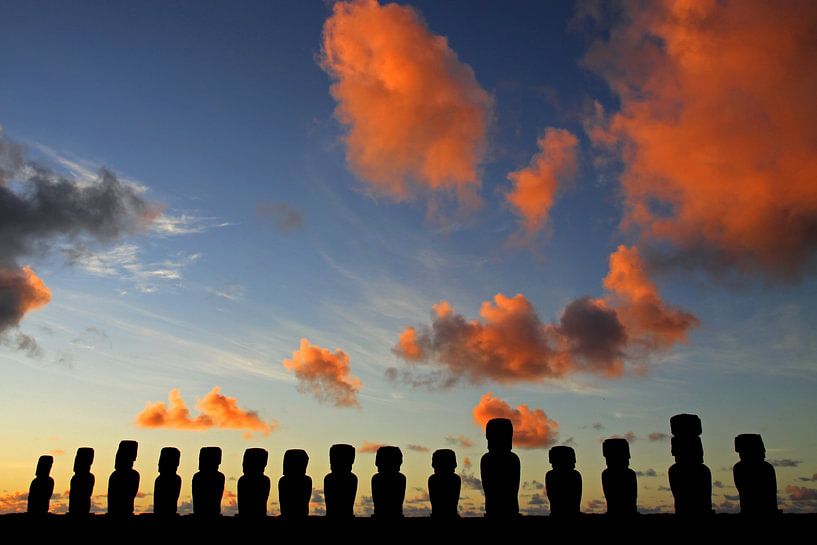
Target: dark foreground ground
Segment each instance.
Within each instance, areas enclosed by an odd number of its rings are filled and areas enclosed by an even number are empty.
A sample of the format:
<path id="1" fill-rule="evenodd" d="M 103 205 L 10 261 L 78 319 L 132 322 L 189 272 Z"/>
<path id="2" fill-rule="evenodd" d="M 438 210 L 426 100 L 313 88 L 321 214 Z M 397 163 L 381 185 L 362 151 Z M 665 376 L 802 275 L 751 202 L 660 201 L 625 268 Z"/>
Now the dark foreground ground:
<path id="1" fill-rule="evenodd" d="M 312 517 L 302 524 L 291 524 L 274 517 L 252 523 L 233 517 L 222 517 L 214 521 L 202 521 L 193 516 L 182 516 L 169 523 L 162 522 L 150 515 L 139 515 L 119 524 L 104 515 L 95 515 L 84 521 L 76 521 L 64 515 L 50 515 L 46 520 L 33 520 L 23 514 L 0 515 L 0 543 L 68 543 L 72 544 L 132 542 L 151 543 L 294 543 L 347 544 L 410 542 L 416 545 L 446 542 L 451 544 L 492 543 L 499 545 L 517 545 L 509 542 L 524 540 L 530 543 L 675 543 L 702 544 L 718 540 L 722 543 L 779 543 L 788 538 L 798 538 L 798 542 L 817 543 L 817 514 L 783 514 L 771 519 L 759 520 L 737 515 L 722 514 L 696 520 L 684 520 L 671 515 L 642 515 L 622 521 L 611 520 L 603 515 L 583 515 L 577 519 L 560 521 L 547 517 L 524 517 L 502 524 L 481 518 L 464 518 L 444 525 L 427 518 L 408 518 L 388 524 L 371 518 L 359 518 L 343 523 L 333 523 L 322 517 Z"/>

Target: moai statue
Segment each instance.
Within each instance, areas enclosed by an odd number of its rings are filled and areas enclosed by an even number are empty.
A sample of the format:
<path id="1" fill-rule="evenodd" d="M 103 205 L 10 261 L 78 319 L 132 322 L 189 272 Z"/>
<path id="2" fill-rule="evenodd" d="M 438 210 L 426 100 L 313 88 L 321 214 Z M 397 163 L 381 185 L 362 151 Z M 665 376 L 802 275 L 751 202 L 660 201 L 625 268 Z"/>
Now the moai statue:
<path id="1" fill-rule="evenodd" d="M 485 516 L 497 519 L 506 519 L 515 517 L 519 515 L 518 494 L 520 479 L 520 462 L 518 456 L 512 451 L 513 425 L 509 419 L 501 418 L 490 419 L 486 426 L 486 436 L 488 444 L 488 452 L 482 456 L 480 464 L 481 479 L 485 498 Z"/>
<path id="2" fill-rule="evenodd" d="M 778 514 L 776 476 L 774 468 L 771 464 L 765 461 L 765 448 L 761 436 L 756 434 L 742 434 L 735 438 L 735 449 L 741 459 L 733 468 L 734 481 L 739 493 L 741 510 L 742 514 L 765 516 Z"/>
<path id="3" fill-rule="evenodd" d="M 455 472 L 457 465 L 456 456 L 453 450 L 447 449 L 435 450 L 432 456 L 432 465 L 434 472 L 428 480 L 429 497 L 432 509 L 431 518 L 439 520 L 450 520 L 458 518 L 458 505 L 461 489 L 461 479 Z"/>
<path id="4" fill-rule="evenodd" d="M 636 473 L 629 466 L 630 453 L 628 441 L 623 438 L 611 438 L 604 441 L 602 447 L 607 467 L 602 473 L 602 482 L 603 490 L 607 503 L 607 514 L 611 516 L 627 516 L 637 514 L 637 480 Z"/>
<path id="5" fill-rule="evenodd" d="M 35 473 L 35 478 L 31 483 L 28 497 L 27 508 L 29 515 L 40 517 L 46 516 L 49 510 L 49 504 L 53 493 L 54 485 L 54 481 L 50 474 L 51 469 L 53 465 L 53 457 L 48 455 L 44 455 L 39 457 Z"/>
<path id="6" fill-rule="evenodd" d="M 285 520 L 302 521 L 307 519 L 312 492 L 312 480 L 306 473 L 309 458 L 305 450 L 291 449 L 285 452 L 283 462 L 283 475 L 278 481 L 279 500 L 281 515 Z"/>
<path id="7" fill-rule="evenodd" d="M 382 520 L 394 520 L 403 518 L 403 503 L 405 498 L 406 484 L 406 478 L 400 471 L 403 459 L 401 450 L 394 446 L 382 446 L 377 450 L 375 463 L 378 470 L 372 478 L 371 483 L 375 517 Z"/>
<path id="8" fill-rule="evenodd" d="M 222 452 L 220 447 L 201 447 L 199 457 L 199 471 L 193 476 L 192 485 L 193 508 L 194 514 L 203 518 L 214 518 L 221 515 L 221 503 L 224 491 L 225 479 L 224 475 L 218 471 L 222 458 Z"/>
<path id="9" fill-rule="evenodd" d="M 266 518 L 267 513 L 267 504 L 271 488 L 270 480 L 264 473 L 268 460 L 268 451 L 261 448 L 247 448 L 243 457 L 243 474 L 239 479 L 237 484 L 238 492 L 238 513 L 241 518 L 257 520 Z"/>
<path id="10" fill-rule="evenodd" d="M 181 478 L 177 473 L 178 468 L 180 461 L 180 451 L 174 447 L 164 447 L 161 449 L 158 467 L 159 474 L 155 480 L 154 491 L 154 513 L 158 516 L 164 518 L 172 518 L 177 515 L 178 501 L 181 488 Z"/>
<path id="11" fill-rule="evenodd" d="M 87 447 L 79 447 L 75 457 L 73 470 L 74 474 L 70 482 L 69 503 L 68 514 L 74 516 L 87 516 L 90 512 L 91 502 L 95 481 L 94 475 L 90 472 L 94 457 L 94 452 L 93 448 Z"/>
<path id="12" fill-rule="evenodd" d="M 326 508 L 326 516 L 331 519 L 349 519 L 354 517 L 354 506 L 359 478 L 351 471 L 355 458 L 355 449 L 352 445 L 344 444 L 335 444 L 330 447 L 329 455 L 330 459 L 330 473 L 324 477 L 324 493 Z"/>
<path id="13" fill-rule="evenodd" d="M 672 453 L 676 461 L 670 468 L 668 472 L 670 487 L 674 497 L 676 514 L 683 516 L 699 516 L 712 514 L 711 490 L 712 484 L 710 469 L 703 464 L 703 449 L 700 437 L 702 432 L 701 421 L 697 415 L 685 414 L 674 415 L 670 420 L 672 436 L 671 443 Z"/>
<path id="14" fill-rule="evenodd" d="M 138 491 L 140 479 L 139 473 L 133 467 L 137 456 L 138 442 L 130 440 L 122 440 L 119 445 L 115 458 L 115 469 L 109 478 L 108 487 L 108 514 L 113 517 L 126 517 L 132 515 L 134 511 L 134 501 Z"/>
<path id="15" fill-rule="evenodd" d="M 553 468 L 545 474 L 545 486 L 550 505 L 550 514 L 555 517 L 567 517 L 579 515 L 582 490 L 582 482 L 580 473 L 575 469 L 576 461 L 574 449 L 568 446 L 554 446 L 549 451 L 549 461 Z"/>

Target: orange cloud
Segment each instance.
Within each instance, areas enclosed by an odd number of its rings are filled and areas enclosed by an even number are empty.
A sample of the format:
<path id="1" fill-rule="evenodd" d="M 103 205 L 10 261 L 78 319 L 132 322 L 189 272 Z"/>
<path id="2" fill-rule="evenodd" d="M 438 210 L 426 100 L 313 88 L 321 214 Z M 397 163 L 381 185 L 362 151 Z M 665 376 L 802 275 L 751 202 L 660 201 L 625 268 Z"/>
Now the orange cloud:
<path id="1" fill-rule="evenodd" d="M 554 444 L 559 426 L 557 422 L 548 418 L 545 412 L 540 409 L 530 409 L 527 405 L 523 404 L 514 409 L 504 401 L 494 396 L 492 392 L 487 392 L 481 398 L 479 402 L 472 411 L 474 421 L 482 428 L 493 418 L 507 418 L 511 420 L 514 428 L 513 441 L 514 446 L 525 448 L 542 448 Z"/>
<path id="2" fill-rule="evenodd" d="M 490 301 L 483 302 L 480 312 L 481 321 L 469 320 L 454 311 L 446 300 L 434 305 L 431 326 L 418 328 L 408 327 L 402 333 L 392 351 L 414 369 L 427 364 L 438 367 L 431 374 L 418 378 L 408 370 L 399 371 L 394 368 L 387 370 L 387 378 L 403 380 L 417 386 L 449 387 L 463 377 L 477 384 L 488 379 L 504 383 L 560 378 L 576 372 L 589 372 L 608 377 L 617 377 L 624 373 L 626 361 L 641 365 L 653 354 L 686 340 L 688 332 L 700 323 L 692 314 L 665 303 L 647 274 L 644 263 L 635 247 L 620 246 L 610 257 L 610 270 L 603 283 L 607 293 L 604 298 L 581 297 L 568 304 L 563 310 L 558 323 L 543 323 L 530 302 L 520 293 L 511 298 L 499 293 Z"/>
<path id="3" fill-rule="evenodd" d="M 479 167 L 484 155 L 486 130 L 491 114 L 492 98 L 478 83 L 470 66 L 460 62 L 445 37 L 433 34 L 413 7 L 393 3 L 381 5 L 375 0 L 336 2 L 323 28 L 322 68 L 332 77 L 331 93 L 338 104 L 334 115 L 346 128 L 347 161 L 354 172 L 376 192 L 398 200 L 408 200 L 419 192 L 442 190 L 455 193 L 463 204 L 478 203 Z"/>
<path id="4" fill-rule="evenodd" d="M 743 271 L 758 271 L 772 276 L 795 277 L 813 260 L 817 243 L 817 144 L 817 42 L 813 39 L 817 18 L 817 3 L 807 0 L 788 2 L 785 7 L 763 0 L 742 0 L 738 2 L 664 1 L 624 3 L 626 13 L 611 30 L 609 40 L 597 42 L 584 61 L 605 79 L 620 101 L 620 110 L 589 129 L 595 144 L 619 153 L 625 167 L 621 179 L 626 208 L 623 226 L 637 228 L 645 244 L 674 248 L 671 258 L 682 263 Z"/>
<path id="5" fill-rule="evenodd" d="M 0 333 L 8 328 L 17 326 L 24 315 L 28 312 L 46 305 L 50 302 L 51 292 L 45 284 L 34 272 L 30 267 L 26 266 L 19 269 L 13 269 L 0 267 Z"/>
<path id="6" fill-rule="evenodd" d="M 655 285 L 647 275 L 644 263 L 636 247 L 627 247 L 622 245 L 609 257 L 610 269 L 602 284 L 609 293 L 608 297 L 625 327 L 630 338 L 648 349 L 665 348 L 686 340 L 688 332 L 700 323 L 694 315 L 675 307 L 670 306 L 663 302 Z"/>
<path id="7" fill-rule="evenodd" d="M 225 396 L 220 393 L 220 387 L 216 386 L 202 398 L 197 400 L 196 409 L 202 413 L 192 418 L 179 390 L 175 388 L 168 393 L 169 406 L 162 402 L 152 403 L 148 402 L 143 410 L 136 416 L 136 425 L 140 427 L 153 428 L 165 428 L 202 431 L 215 428 L 245 430 L 249 435 L 253 432 L 260 432 L 266 435 L 277 428 L 277 421 L 264 422 L 255 411 L 246 411 L 238 407 L 237 399 Z"/>
<path id="8" fill-rule="evenodd" d="M 442 367 L 443 374 L 432 378 L 434 383 L 448 387 L 462 377 L 478 383 L 488 379 L 506 383 L 561 377 L 578 370 L 597 372 L 607 375 L 618 375 L 621 371 L 620 357 L 626 340 L 624 328 L 614 311 L 595 301 L 584 297 L 567 306 L 558 324 L 546 324 L 541 321 L 531 303 L 520 293 L 511 298 L 499 293 L 493 299 L 483 303 L 480 312 L 482 321 L 470 320 L 455 312 L 449 303 L 444 301 L 435 306 L 432 324 L 413 334 L 410 354 L 423 354 L 422 361 L 405 356 L 406 342 L 398 342 L 392 351 L 411 365 L 435 364 Z M 393 369 L 388 375 L 394 379 L 399 373 Z M 414 384 L 431 385 L 420 379 Z M 405 330 L 399 339 L 403 341 L 407 338 Z"/>
<path id="9" fill-rule="evenodd" d="M 330 402 L 339 407 L 359 407 L 357 394 L 362 385 L 360 379 L 350 374 L 349 357 L 346 353 L 338 349 L 333 353 L 328 349 L 310 344 L 307 338 L 301 338 L 299 349 L 293 352 L 292 358 L 283 360 L 284 367 L 294 371 L 299 382 L 298 389 L 302 392 L 308 392 L 321 402 Z"/>
<path id="10" fill-rule="evenodd" d="M 577 138 L 567 130 L 548 127 L 538 141 L 539 152 L 532 159 L 529 166 L 507 174 L 514 188 L 505 196 L 521 218 L 523 234 L 522 239 L 529 239 L 544 227 L 558 190 L 574 176 L 577 168 L 576 154 Z"/>
<path id="11" fill-rule="evenodd" d="M 0 513 L 23 513 L 27 511 L 28 492 L 12 492 L 0 494 Z"/>
<path id="12" fill-rule="evenodd" d="M 379 443 L 375 443 L 364 441 L 362 445 L 358 449 L 359 452 L 364 453 L 376 453 L 378 449 L 384 445 Z"/>

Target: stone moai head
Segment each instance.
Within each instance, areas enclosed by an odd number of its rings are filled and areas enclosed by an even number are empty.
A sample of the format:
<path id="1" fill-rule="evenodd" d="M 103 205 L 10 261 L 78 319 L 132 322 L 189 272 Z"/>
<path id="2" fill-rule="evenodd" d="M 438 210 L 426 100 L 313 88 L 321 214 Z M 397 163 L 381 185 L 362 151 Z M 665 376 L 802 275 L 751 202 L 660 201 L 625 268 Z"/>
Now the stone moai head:
<path id="1" fill-rule="evenodd" d="M 677 462 L 690 463 L 703 463 L 703 449 L 700 437 L 671 437 L 671 452 Z"/>
<path id="2" fill-rule="evenodd" d="M 53 464 L 53 456 L 47 455 L 43 455 L 39 457 L 35 473 L 36 477 L 46 477 L 50 476 L 50 472 L 52 468 Z"/>
<path id="3" fill-rule="evenodd" d="M 550 464 L 552 465 L 554 469 L 574 469 L 576 462 L 575 452 L 574 449 L 568 446 L 556 446 L 551 448 L 550 449 L 548 455 Z"/>
<path id="4" fill-rule="evenodd" d="M 629 464 L 630 454 L 628 441 L 623 438 L 612 438 L 604 440 L 602 445 L 603 455 L 605 458 L 608 467 L 627 467 Z"/>
<path id="5" fill-rule="evenodd" d="M 132 469 L 133 466 L 137 457 L 138 443 L 132 440 L 122 440 L 119 444 L 115 458 L 115 469 L 119 470 Z"/>
<path id="6" fill-rule="evenodd" d="M 702 427 L 700 418 L 696 415 L 690 414 L 680 414 L 670 417 L 670 423 L 671 431 L 672 435 L 677 437 L 696 436 L 700 436 L 702 433 Z"/>
<path id="7" fill-rule="evenodd" d="M 90 447 L 80 447 L 77 451 L 75 458 L 73 467 L 74 473 L 90 473 L 94 458 L 94 449 Z"/>
<path id="8" fill-rule="evenodd" d="M 488 421 L 486 428 L 486 436 L 488 443 L 488 451 L 509 451 L 512 449 L 513 427 L 511 420 L 504 418 L 495 418 Z"/>
<path id="9" fill-rule="evenodd" d="M 180 450 L 174 447 L 163 447 L 160 452 L 160 455 L 158 467 L 160 474 L 175 474 L 180 463 Z"/>
<path id="10" fill-rule="evenodd" d="M 441 449 L 434 451 L 432 457 L 432 466 L 436 474 L 444 474 L 453 473 L 457 466 L 456 456 L 454 451 L 450 449 Z"/>
<path id="11" fill-rule="evenodd" d="M 735 437 L 734 446 L 735 444 L 735 450 L 739 455 L 741 461 L 754 462 L 760 462 L 765 460 L 765 448 L 760 434 L 742 434 Z"/>
<path id="12" fill-rule="evenodd" d="M 262 448 L 249 448 L 244 451 L 242 466 L 244 474 L 263 474 L 268 462 L 268 451 Z"/>
<path id="13" fill-rule="evenodd" d="M 382 446 L 377 449 L 375 463 L 379 473 L 399 472 L 403 459 L 402 452 L 398 447 L 392 446 Z"/>
<path id="14" fill-rule="evenodd" d="M 200 449 L 199 460 L 199 471 L 206 472 L 213 472 L 218 471 L 222 458 L 222 451 L 220 447 L 203 447 Z"/>
<path id="15" fill-rule="evenodd" d="M 335 444 L 330 447 L 329 455 L 330 459 L 330 468 L 333 473 L 350 473 L 352 470 L 352 466 L 355 460 L 356 449 L 351 445 L 345 444 Z"/>
<path id="16" fill-rule="evenodd" d="M 290 449 L 285 452 L 283 460 L 283 474 L 286 476 L 303 476 L 306 474 L 309 458 L 305 450 L 299 449 Z"/>

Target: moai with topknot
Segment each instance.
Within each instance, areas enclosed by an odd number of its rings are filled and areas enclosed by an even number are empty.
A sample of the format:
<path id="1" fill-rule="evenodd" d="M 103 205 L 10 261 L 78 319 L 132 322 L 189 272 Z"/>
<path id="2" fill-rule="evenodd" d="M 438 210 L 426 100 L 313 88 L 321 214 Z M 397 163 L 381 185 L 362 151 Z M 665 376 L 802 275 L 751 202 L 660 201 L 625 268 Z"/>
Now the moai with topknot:
<path id="1" fill-rule="evenodd" d="M 628 441 L 623 438 L 612 438 L 604 440 L 602 448 L 607 467 L 602 473 L 602 482 L 603 490 L 607 503 L 607 515 L 612 516 L 629 516 L 637 513 L 637 479 L 636 474 L 629 466 L 630 454 Z"/>
<path id="2" fill-rule="evenodd" d="M 242 466 L 243 474 L 239 479 L 237 484 L 238 496 L 237 500 L 239 516 L 243 519 L 251 519 L 256 520 L 265 518 L 267 513 L 267 505 L 271 487 L 270 480 L 264 473 L 268 460 L 268 451 L 261 448 L 247 448 L 244 453 Z"/>
<path id="3" fill-rule="evenodd" d="M 68 514 L 77 517 L 87 516 L 90 512 L 91 504 L 91 499 L 95 483 L 95 477 L 91 472 L 91 468 L 94 458 L 94 452 L 93 448 L 87 447 L 79 447 L 75 457 L 73 469 L 74 473 L 70 481 L 69 502 Z"/>
<path id="4" fill-rule="evenodd" d="M 201 447 L 199 457 L 199 471 L 193 476 L 192 485 L 193 507 L 194 515 L 204 518 L 214 518 L 221 515 L 221 503 L 224 491 L 225 477 L 219 470 L 222 459 L 222 452 L 220 447 Z"/>
<path id="5" fill-rule="evenodd" d="M 480 471 L 485 500 L 485 516 L 496 519 L 506 519 L 515 517 L 519 515 L 518 495 L 520 480 L 520 462 L 518 456 L 512 451 L 513 427 L 511 420 L 504 418 L 496 418 L 488 421 L 486 428 L 486 435 L 488 446 L 488 452 L 482 456 L 480 463 Z"/>
<path id="6" fill-rule="evenodd" d="M 569 517 L 579 515 L 582 490 L 582 482 L 580 473 L 575 469 L 576 461 L 574 449 L 568 446 L 554 446 L 549 451 L 549 461 L 553 468 L 545 474 L 545 486 L 550 505 L 550 514 L 555 517 Z"/>
<path id="7" fill-rule="evenodd" d="M 35 478 L 31 483 L 27 503 L 27 511 L 31 516 L 43 517 L 48 514 L 50 501 L 53 494 L 54 485 L 54 481 L 50 474 L 51 469 L 53 465 L 53 457 L 49 455 L 44 455 L 39 457 L 35 473 Z"/>
<path id="8" fill-rule="evenodd" d="M 761 436 L 757 434 L 741 434 L 736 437 L 734 442 L 736 451 L 741 459 L 733 466 L 733 474 L 736 487 L 739 493 L 741 512 L 743 514 L 762 516 L 776 515 L 778 513 L 776 476 L 774 467 L 769 463 L 765 461 L 765 448 Z"/>
<path id="9" fill-rule="evenodd" d="M 285 452 L 283 462 L 283 475 L 278 481 L 279 500 L 281 515 L 284 520 L 299 521 L 306 520 L 309 512 L 309 504 L 312 493 L 312 480 L 306 473 L 309 458 L 305 450 L 291 449 Z"/>
<path id="10" fill-rule="evenodd" d="M 432 454 L 432 466 L 435 472 L 428 478 L 428 487 L 432 519 L 441 520 L 451 520 L 459 518 L 458 505 L 461 489 L 461 478 L 454 472 L 457 466 L 456 455 L 452 449 L 439 449 Z"/>
<path id="11" fill-rule="evenodd" d="M 669 468 L 668 474 L 670 486 L 674 498 L 676 514 L 682 516 L 701 516 L 713 514 L 711 496 L 712 481 L 710 469 L 704 464 L 704 454 L 701 439 L 702 428 L 700 419 L 697 415 L 687 414 L 680 414 L 672 417 L 670 421 L 672 436 L 671 442 L 672 454 L 677 462 Z"/>
<path id="12" fill-rule="evenodd" d="M 406 478 L 400 471 L 403 459 L 401 450 L 394 446 L 382 446 L 377 450 L 375 463 L 378 471 L 372 478 L 371 483 L 375 517 L 382 520 L 396 520 L 403 518 L 403 503 L 405 498 L 406 484 Z"/>
<path id="13" fill-rule="evenodd" d="M 133 467 L 137 456 L 138 442 L 130 440 L 124 440 L 119 443 L 115 458 L 115 469 L 109 478 L 108 487 L 108 514 L 113 517 L 127 517 L 132 515 L 134 511 L 134 502 L 138 491 L 140 479 L 139 473 Z"/>
<path id="14" fill-rule="evenodd" d="M 355 449 L 352 445 L 344 444 L 335 444 L 330 447 L 329 455 L 330 459 L 330 472 L 324 477 L 324 494 L 326 509 L 326 516 L 332 520 L 350 519 L 354 517 L 354 505 L 358 484 L 358 478 L 352 471 L 352 467 L 355 460 Z"/>
<path id="15" fill-rule="evenodd" d="M 174 447 L 163 447 L 160 452 L 158 467 L 159 474 L 155 480 L 154 487 L 154 513 L 161 518 L 172 518 L 177 515 L 178 505 L 178 500 L 181 488 L 181 478 L 177 473 L 180 462 L 180 450 Z"/>

